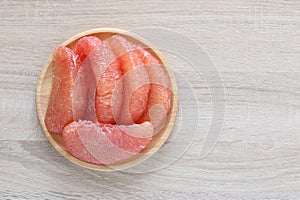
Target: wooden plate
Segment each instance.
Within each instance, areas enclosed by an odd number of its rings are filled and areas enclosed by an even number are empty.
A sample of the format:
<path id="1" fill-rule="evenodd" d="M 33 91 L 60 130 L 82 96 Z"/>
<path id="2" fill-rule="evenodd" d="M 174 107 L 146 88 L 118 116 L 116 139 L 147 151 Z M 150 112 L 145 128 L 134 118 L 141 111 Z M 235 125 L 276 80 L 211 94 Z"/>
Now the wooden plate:
<path id="1" fill-rule="evenodd" d="M 72 37 L 66 41 L 61 44 L 73 49 L 75 46 L 78 39 L 84 36 L 93 35 L 103 40 L 106 39 L 114 34 L 120 34 L 129 40 L 148 48 L 149 52 L 163 63 L 164 67 L 165 66 L 171 81 L 173 93 L 173 103 L 172 108 L 165 125 L 163 129 L 157 134 L 153 138 L 148 146 L 138 156 L 131 160 L 125 163 L 110 166 L 100 165 L 93 164 L 82 161 L 74 157 L 67 152 L 62 140 L 61 134 L 57 134 L 49 132 L 46 127 L 44 121 L 52 86 L 52 73 L 53 55 L 50 56 L 43 69 L 40 75 L 37 86 L 36 97 L 36 105 L 39 122 L 45 135 L 54 148 L 62 155 L 71 161 L 83 167 L 95 170 L 104 171 L 110 171 L 128 168 L 133 166 L 143 161 L 148 158 L 161 148 L 169 136 L 173 128 L 175 121 L 178 107 L 177 94 L 177 88 L 174 76 L 170 69 L 169 65 L 160 52 L 156 49 L 148 42 L 140 37 L 132 33 L 123 30 L 107 28 L 103 28 L 99 29 L 93 29 L 79 34 Z"/>

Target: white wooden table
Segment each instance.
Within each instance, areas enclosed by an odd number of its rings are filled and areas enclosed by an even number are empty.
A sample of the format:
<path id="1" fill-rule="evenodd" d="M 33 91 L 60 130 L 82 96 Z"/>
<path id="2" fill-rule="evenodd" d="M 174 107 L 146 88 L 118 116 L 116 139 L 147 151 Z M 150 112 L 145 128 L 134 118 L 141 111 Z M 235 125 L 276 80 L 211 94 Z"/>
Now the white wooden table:
<path id="1" fill-rule="evenodd" d="M 95 1 L 32 1 L 14 1 L 2 0 L 0 4 L 0 56 L 1 60 L 0 71 L 0 199 L 54 199 L 67 198 L 90 199 L 94 198 L 105 199 L 269 199 L 300 199 L 300 59 L 300 0 L 284 1 L 248 1 L 244 0 L 222 1 Z M 212 116 L 209 89 L 205 85 L 205 77 L 196 78 L 190 67 L 185 67 L 187 63 L 166 51 L 166 57 L 182 79 L 190 84 L 199 102 L 199 116 L 195 119 L 192 112 L 184 115 L 192 127 L 199 120 L 199 130 L 192 140 L 189 127 L 183 127 L 167 143 L 169 147 L 163 154 L 169 159 L 179 155 L 182 147 L 192 146 L 177 161 L 153 172 L 139 174 L 120 172 L 97 172 L 81 168 L 68 161 L 54 150 L 47 141 L 38 124 L 35 107 L 35 92 L 38 76 L 46 60 L 56 46 L 73 35 L 92 28 L 107 27 L 119 28 L 129 30 L 148 26 L 164 28 L 177 32 L 190 38 L 207 52 L 220 73 L 226 96 L 226 112 L 223 129 L 215 147 L 206 158 L 200 158 L 199 153 Z M 183 82 L 178 81 L 182 109 L 188 110 L 193 103 Z"/>

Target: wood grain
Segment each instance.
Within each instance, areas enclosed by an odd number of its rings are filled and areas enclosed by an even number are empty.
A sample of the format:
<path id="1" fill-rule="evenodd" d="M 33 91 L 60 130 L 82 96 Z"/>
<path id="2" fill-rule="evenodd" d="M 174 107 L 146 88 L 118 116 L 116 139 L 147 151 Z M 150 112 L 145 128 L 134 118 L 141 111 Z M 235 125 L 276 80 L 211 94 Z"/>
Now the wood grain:
<path id="1" fill-rule="evenodd" d="M 5 0 L 0 2 L 0 49 L 0 57 L 2 62 L 0 66 L 0 170 L 0 194 L 3 199 L 52 199 L 75 198 L 124 199 L 128 198 L 141 199 L 300 199 L 300 139 L 300 74 L 299 70 L 300 38 L 300 5 L 298 0 L 252 1 L 239 0 L 227 1 L 120 1 L 69 1 L 9 1 Z M 181 130 L 179 120 L 175 125 L 175 129 L 161 153 L 166 159 L 176 156 L 190 144 L 194 125 L 199 119 L 199 126 L 193 142 L 183 156 L 174 163 L 154 172 L 138 174 L 119 172 L 95 172 L 83 169 L 71 163 L 57 153 L 46 140 L 38 124 L 35 107 L 35 91 L 38 77 L 46 60 L 56 46 L 74 34 L 93 28 L 110 27 L 128 30 L 147 26 L 164 27 L 188 36 L 205 49 L 221 74 L 226 95 L 226 115 L 223 130 L 219 141 L 211 153 L 204 159 L 198 158 L 201 145 L 210 124 L 212 113 L 209 90 L 205 84 L 205 78 L 194 74 L 185 61 L 167 52 L 162 52 L 175 69 L 179 92 L 179 110 L 191 110 L 184 115 L 179 113 L 178 120 L 182 116 L 189 120 L 189 126 Z M 195 107 L 188 89 L 182 80 L 188 80 L 199 102 L 199 106 Z M 194 117 L 195 111 L 199 111 L 199 117 Z"/>

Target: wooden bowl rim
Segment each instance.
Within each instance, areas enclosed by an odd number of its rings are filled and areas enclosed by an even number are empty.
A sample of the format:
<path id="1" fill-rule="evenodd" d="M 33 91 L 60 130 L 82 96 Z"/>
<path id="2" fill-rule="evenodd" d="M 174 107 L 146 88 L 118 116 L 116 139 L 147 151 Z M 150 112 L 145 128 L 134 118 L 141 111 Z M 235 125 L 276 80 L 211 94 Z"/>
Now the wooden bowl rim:
<path id="1" fill-rule="evenodd" d="M 42 94 L 43 82 L 46 73 L 49 67 L 53 60 L 53 52 L 46 62 L 40 74 L 37 85 L 36 94 L 36 106 L 38 119 L 43 132 L 50 143 L 54 148 L 57 151 L 63 156 L 72 162 L 82 167 L 94 170 L 103 171 L 114 171 L 128 168 L 136 165 L 142 162 L 150 157 L 160 149 L 166 141 L 171 133 L 175 123 L 178 107 L 178 95 L 177 86 L 174 75 L 171 69 L 169 64 L 161 53 L 152 45 L 148 41 L 133 33 L 124 30 L 112 28 L 95 28 L 97 29 L 92 29 L 82 32 L 71 37 L 62 43 L 63 46 L 67 46 L 73 42 L 84 36 L 104 33 L 121 34 L 131 38 L 138 41 L 151 49 L 161 61 L 166 68 L 168 74 L 170 78 L 173 94 L 173 99 L 172 108 L 169 115 L 169 122 L 163 134 L 163 137 L 159 138 L 155 145 L 150 150 L 154 149 L 154 151 L 150 153 L 147 153 L 137 158 L 124 163 L 113 165 L 105 166 L 107 165 L 99 165 L 86 162 L 80 160 L 74 157 L 66 151 L 55 141 L 46 127 L 43 116 L 42 117 L 40 94 Z"/>

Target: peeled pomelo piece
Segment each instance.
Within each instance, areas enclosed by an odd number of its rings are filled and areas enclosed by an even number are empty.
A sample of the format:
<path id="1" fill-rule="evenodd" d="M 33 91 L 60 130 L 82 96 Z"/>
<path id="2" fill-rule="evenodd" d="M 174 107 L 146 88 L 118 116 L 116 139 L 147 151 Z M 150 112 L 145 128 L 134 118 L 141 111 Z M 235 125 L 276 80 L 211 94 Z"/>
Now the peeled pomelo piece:
<path id="1" fill-rule="evenodd" d="M 122 74 L 120 70 L 120 66 L 119 62 L 116 58 L 110 47 L 104 41 L 101 45 L 97 46 L 89 56 L 92 68 L 95 69 L 94 71 L 98 79 L 97 80 L 96 98 L 95 100 L 96 114 L 98 121 L 102 123 L 108 123 L 113 124 L 117 121 L 114 119 L 119 116 L 122 100 L 123 82 L 118 80 L 121 78 Z M 113 99 L 113 91 L 116 95 L 116 98 Z M 119 81 L 119 86 L 117 88 L 116 85 Z"/>
<path id="2" fill-rule="evenodd" d="M 96 37 L 92 36 L 87 37 L 84 37 L 79 40 L 76 46 L 76 53 L 78 53 L 80 61 L 82 64 L 78 74 L 76 85 L 76 91 L 73 99 L 74 103 L 75 117 L 76 120 L 83 119 L 83 120 L 98 121 L 102 123 L 108 123 L 115 124 L 115 117 L 113 111 L 113 106 L 116 111 L 116 116 L 120 111 L 122 95 L 122 84 L 118 87 L 119 91 L 115 102 L 112 101 L 112 94 L 118 79 L 122 76 L 119 66 L 119 63 L 109 46 Z M 88 103 L 87 108 L 85 113 L 77 112 L 77 107 L 81 107 L 81 98 L 86 98 Z"/>
<path id="3" fill-rule="evenodd" d="M 72 100 L 73 90 L 77 73 L 78 67 L 76 64 L 76 56 L 72 50 L 64 46 L 60 46 L 55 50 L 54 54 L 53 73 L 52 84 L 52 88 L 50 98 L 47 109 L 45 119 L 44 119 L 46 126 L 49 131 L 57 133 L 61 133 L 65 125 L 73 121 Z"/>
<path id="4" fill-rule="evenodd" d="M 78 71 L 75 83 L 74 91 L 74 95 L 72 96 L 73 108 L 73 116 L 75 121 L 80 119 L 93 121 L 97 121 L 96 114 L 95 104 L 96 90 L 98 79 L 97 75 L 95 75 L 95 70 L 92 66 L 89 58 L 91 54 L 92 54 L 96 47 L 102 44 L 101 40 L 96 37 L 92 36 L 87 36 L 79 39 L 76 44 L 75 52 L 78 56 L 77 62 L 80 67 Z"/>
<path id="5" fill-rule="evenodd" d="M 81 121 L 81 120 L 77 122 L 75 121 L 69 124 L 64 128 L 62 136 L 67 150 L 71 154 L 75 157 L 83 161 L 88 162 L 95 164 L 103 164 L 108 165 L 115 164 L 126 161 L 139 153 L 149 144 L 151 139 L 152 139 L 150 135 L 147 137 L 135 137 L 136 133 L 132 133 L 136 130 L 145 130 L 149 133 L 153 134 L 153 129 L 152 124 L 148 122 L 138 125 L 129 125 L 127 129 L 123 127 L 118 125 L 102 124 L 96 122 L 86 121 Z M 140 126 L 140 129 L 130 129 L 130 126 Z"/>
<path id="6" fill-rule="evenodd" d="M 167 73 L 163 67 L 157 59 L 153 57 L 151 53 L 144 49 L 139 49 L 140 57 L 141 57 L 149 76 L 150 82 L 151 83 L 148 102 L 146 110 L 141 118 L 138 122 L 142 123 L 146 121 L 150 121 L 154 128 L 155 133 L 159 132 L 164 125 L 168 113 L 169 113 L 172 103 L 172 98 L 173 94 L 171 88 L 171 83 L 169 77 Z"/>
<path id="7" fill-rule="evenodd" d="M 148 74 L 134 45 L 128 41 L 123 37 L 119 35 L 114 35 L 106 41 L 111 47 L 113 51 L 118 59 L 120 63 L 120 67 L 123 77 L 118 81 L 123 83 L 123 94 L 121 110 L 122 110 L 116 120 L 117 123 L 127 125 L 135 123 L 138 121 L 146 109 L 150 87 Z M 118 83 L 117 88 L 120 87 Z"/>
<path id="8" fill-rule="evenodd" d="M 96 115 L 99 122 L 104 123 L 115 124 L 116 122 L 116 118 L 118 118 L 121 108 L 122 100 L 123 92 L 122 94 L 123 86 L 123 82 L 119 82 L 119 87 L 116 88 L 118 81 L 121 77 L 121 73 L 119 70 L 119 66 L 116 61 L 115 63 L 114 61 L 107 69 L 100 78 L 98 82 L 96 97 Z M 113 99 L 112 95 L 115 91 L 117 97 Z"/>

